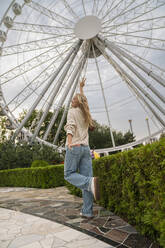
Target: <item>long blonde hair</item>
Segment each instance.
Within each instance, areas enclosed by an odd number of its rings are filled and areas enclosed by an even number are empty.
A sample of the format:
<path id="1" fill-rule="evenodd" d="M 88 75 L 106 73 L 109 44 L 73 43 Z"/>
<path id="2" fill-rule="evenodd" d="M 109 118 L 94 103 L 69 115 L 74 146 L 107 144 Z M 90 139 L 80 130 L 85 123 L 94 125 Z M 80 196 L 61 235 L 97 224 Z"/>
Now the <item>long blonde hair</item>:
<path id="1" fill-rule="evenodd" d="M 87 99 L 85 95 L 78 93 L 74 96 L 77 96 L 79 104 L 80 109 L 82 110 L 84 117 L 86 123 L 91 127 L 93 126 L 93 123 L 89 108 Z"/>

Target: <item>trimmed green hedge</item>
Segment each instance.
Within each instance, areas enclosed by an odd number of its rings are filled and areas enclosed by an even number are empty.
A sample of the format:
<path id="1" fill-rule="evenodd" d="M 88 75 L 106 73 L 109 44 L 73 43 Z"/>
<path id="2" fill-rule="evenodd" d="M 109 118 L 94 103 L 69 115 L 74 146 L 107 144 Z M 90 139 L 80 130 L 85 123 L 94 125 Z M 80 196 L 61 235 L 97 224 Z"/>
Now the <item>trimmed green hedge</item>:
<path id="1" fill-rule="evenodd" d="M 49 166 L 49 163 L 47 161 L 41 160 L 34 160 L 31 165 L 31 168 L 36 167 L 44 167 Z"/>
<path id="2" fill-rule="evenodd" d="M 153 240 L 157 240 L 165 248 L 165 139 L 161 139 L 160 141 L 142 147 L 108 156 L 98 159 L 93 161 L 93 165 L 94 175 L 100 177 L 101 191 L 101 197 L 99 204 L 112 211 L 124 219 L 129 223 L 135 226 L 138 231 Z M 81 196 L 81 191 L 73 186 L 67 183 L 67 186 L 72 193 Z"/>
<path id="3" fill-rule="evenodd" d="M 100 177 L 101 191 L 101 198 L 99 204 L 112 211 L 133 225 L 143 234 L 154 240 L 157 240 L 165 248 L 165 139 L 161 139 L 161 141 L 125 152 L 119 153 L 101 158 L 93 161 L 93 165 L 94 175 Z M 81 191 L 68 183 L 64 179 L 64 165 L 53 165 L 53 166 L 30 168 L 20 168 L 0 171 L 0 187 L 25 187 L 48 188 L 62 186 L 66 184 L 74 194 L 81 196 Z"/>
<path id="4" fill-rule="evenodd" d="M 0 170 L 0 187 L 23 187 L 42 188 L 50 188 L 54 187 L 63 186 L 65 185 L 64 174 L 64 165 L 52 165 L 50 166 L 45 167 L 27 168 L 19 168 L 7 170 Z"/>

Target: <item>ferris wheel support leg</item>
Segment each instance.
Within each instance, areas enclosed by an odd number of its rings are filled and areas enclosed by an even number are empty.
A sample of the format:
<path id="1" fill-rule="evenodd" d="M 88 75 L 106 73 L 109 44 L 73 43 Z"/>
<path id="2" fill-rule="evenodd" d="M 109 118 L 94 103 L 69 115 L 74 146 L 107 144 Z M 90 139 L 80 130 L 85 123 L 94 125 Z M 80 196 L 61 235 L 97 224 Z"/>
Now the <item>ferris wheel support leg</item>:
<path id="1" fill-rule="evenodd" d="M 75 92 L 77 86 L 79 82 L 79 79 L 83 69 L 84 65 L 83 65 L 81 69 L 82 70 L 80 70 L 74 85 L 72 89 L 71 93 L 66 106 L 62 117 L 60 122 L 59 126 L 55 135 L 55 137 L 53 141 L 53 144 L 56 145 L 57 141 L 58 138 L 64 122 L 67 114 L 67 112 L 69 108 L 70 103 Z"/>
<path id="2" fill-rule="evenodd" d="M 82 62 L 84 67 L 85 61 L 85 56 L 83 56 L 80 60 L 75 69 L 65 90 L 58 104 L 52 117 L 49 125 L 43 137 L 43 140 L 46 140 L 51 130 L 51 129 L 55 122 L 57 118 L 59 111 L 63 104 L 67 96 L 69 91 L 72 86 L 73 82 L 74 82 L 77 75 L 78 75 L 81 68 Z"/>
<path id="3" fill-rule="evenodd" d="M 75 58 L 78 51 L 82 42 L 79 42 L 77 46 L 76 47 L 75 49 L 74 47 L 74 53 L 72 48 L 71 51 L 72 49 L 72 51 L 70 55 L 69 61 L 67 65 L 59 79 L 53 90 L 53 94 L 52 94 L 50 99 L 38 124 L 31 139 L 31 143 L 32 143 L 38 134 L 42 124 L 44 121 L 49 111 L 50 107 L 51 107 L 56 96 L 69 70 L 72 63 Z"/>
<path id="4" fill-rule="evenodd" d="M 149 93 L 145 91 L 144 88 L 139 85 L 138 82 L 131 77 L 131 80 L 142 93 L 157 107 L 157 109 L 165 115 L 165 109 L 161 107 L 161 105 L 160 104 L 156 102 L 154 98 L 148 94 Z M 121 61 L 134 73 L 136 74 L 134 75 L 137 75 L 140 80 L 147 85 L 148 83 L 129 63 L 126 63 L 128 62 L 119 55 L 121 54 L 119 54 L 113 49 L 109 47 L 108 47 L 111 52 Z M 154 92 L 155 94 L 155 91 Z"/>
<path id="5" fill-rule="evenodd" d="M 126 52 L 119 48 L 119 46 L 118 46 L 112 42 L 108 40 L 103 38 L 100 35 L 98 36 L 99 40 L 100 40 L 105 43 L 105 45 L 109 48 L 113 48 L 115 49 L 126 58 L 128 59 L 138 67 L 144 71 L 147 75 L 151 77 L 155 80 L 160 84 L 165 87 L 165 80 L 161 77 L 153 72 L 149 69 L 143 64 L 142 64 Z"/>
<path id="6" fill-rule="evenodd" d="M 63 67 L 66 63 L 72 54 L 75 49 L 79 49 L 79 46 L 80 48 L 82 42 L 81 41 L 77 41 L 79 42 L 76 42 L 74 46 L 65 58 L 63 62 L 61 63 L 59 67 L 55 72 L 51 79 L 50 79 L 48 83 L 43 90 L 34 103 L 28 112 L 25 117 L 20 124 L 16 130 L 12 138 L 12 140 L 16 140 L 15 139 L 26 123 L 29 119 L 33 112 L 36 107 L 41 100 L 42 98 L 45 94 L 53 82 L 58 75 L 60 71 L 61 71 Z"/>
<path id="7" fill-rule="evenodd" d="M 96 57 L 96 56 L 95 52 L 94 47 L 92 42 L 92 48 L 95 60 L 95 62 L 97 70 L 100 83 L 101 88 L 104 101 L 104 103 L 106 111 L 108 122 L 110 134 L 112 142 L 113 147 L 115 147 L 115 142 L 112 130 L 112 128 L 109 115 L 107 104 L 105 95 L 102 81 L 99 68 L 98 63 Z"/>
<path id="8" fill-rule="evenodd" d="M 164 103 L 165 103 L 165 98 L 162 94 L 161 95 L 159 91 L 148 82 L 147 81 L 139 72 L 134 69 L 136 68 L 134 68 L 123 58 L 122 57 L 119 52 L 117 52 L 113 49 L 111 47 L 111 52 L 121 61 L 137 76 L 152 92 Z M 164 111 L 163 112 L 164 115 L 165 113 L 164 109 L 162 109 L 159 104 L 160 111 Z"/>
<path id="9" fill-rule="evenodd" d="M 158 120 L 161 125 L 161 126 L 165 127 L 165 123 L 164 121 L 150 105 L 146 100 L 134 86 L 135 85 L 138 83 L 127 73 L 122 69 L 118 63 L 103 50 L 101 45 L 99 44 L 98 39 L 96 39 L 94 40 L 95 44 L 102 53 L 103 55 L 107 60 L 114 68 L 122 79 L 124 81 L 130 86 L 135 93 L 144 103 L 149 109 L 153 114 L 157 120 Z"/>

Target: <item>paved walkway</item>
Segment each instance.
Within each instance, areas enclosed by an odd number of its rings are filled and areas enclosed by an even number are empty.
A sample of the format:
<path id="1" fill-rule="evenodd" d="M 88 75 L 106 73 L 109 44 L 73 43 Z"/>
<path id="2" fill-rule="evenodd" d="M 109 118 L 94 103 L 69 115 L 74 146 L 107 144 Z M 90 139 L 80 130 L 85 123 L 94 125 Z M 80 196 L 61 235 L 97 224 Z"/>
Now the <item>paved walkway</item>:
<path id="1" fill-rule="evenodd" d="M 21 188 L 4 188 L 0 187 L 0 248 L 71 248 L 82 248 L 86 247 L 95 248 L 111 248 L 115 247 L 122 248 L 159 248 L 159 246 L 137 233 L 137 232 L 133 227 L 111 212 L 106 210 L 98 205 L 94 204 L 94 210 L 95 218 L 89 221 L 80 217 L 79 213 L 82 205 L 82 199 L 69 194 L 69 193 L 66 187 L 62 187 L 47 189 Z"/>

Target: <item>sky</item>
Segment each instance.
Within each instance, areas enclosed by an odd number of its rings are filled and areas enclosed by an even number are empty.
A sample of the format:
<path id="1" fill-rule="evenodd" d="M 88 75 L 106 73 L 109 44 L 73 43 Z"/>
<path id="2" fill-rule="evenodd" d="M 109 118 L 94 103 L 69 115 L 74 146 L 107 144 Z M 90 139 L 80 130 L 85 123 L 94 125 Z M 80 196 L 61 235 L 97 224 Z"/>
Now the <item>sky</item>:
<path id="1" fill-rule="evenodd" d="M 0 3 L 0 17 L 2 18 L 3 15 L 7 8 L 11 2 L 11 0 L 1 0 Z"/>
<path id="2" fill-rule="evenodd" d="M 110 120 L 113 130 L 125 132 L 130 129 L 128 120 L 131 119 L 132 121 L 133 130 L 137 140 L 148 135 L 148 132 L 145 118 L 149 117 L 151 132 L 157 131 L 160 127 L 158 123 L 155 125 L 148 114 L 143 109 L 141 105 L 136 98 L 128 88 L 128 86 L 123 82 L 110 64 L 101 56 L 97 58 L 99 65 L 102 83 L 104 88 L 104 92 L 107 102 L 107 106 Z M 108 125 L 108 121 L 105 109 L 105 105 L 97 71 L 94 59 L 89 59 L 89 61 L 86 75 L 87 79 L 87 82 L 84 90 L 88 100 L 92 116 L 95 119 L 100 123 Z M 22 79 L 26 81 L 26 85 L 32 77 L 38 74 L 37 67 L 28 74 L 23 77 L 12 82 L 12 84 L 8 84 L 4 86 L 5 97 L 9 100 L 20 91 L 23 86 L 23 82 Z M 149 51 L 147 54 L 146 49 L 140 48 L 137 52 L 136 47 L 125 46 L 129 51 L 134 52 L 144 57 L 159 66 L 165 68 L 164 53 L 163 51 Z M 30 52 L 22 55 L 18 55 L 17 58 L 13 55 L 10 60 L 10 64 L 6 59 L 3 63 L 1 61 L 1 73 L 7 69 L 8 70 L 20 63 L 29 59 L 34 55 Z M 40 24 L 53 25 L 46 17 L 34 16 L 29 13 L 29 17 L 28 21 L 24 17 L 24 21 L 31 23 L 37 22 Z M 19 43 L 27 40 L 39 39 L 40 35 L 32 34 L 29 35 L 22 32 L 19 37 Z M 0 18 L 1 18 L 11 2 L 11 0 L 0 0 Z M 21 113 L 22 108 L 28 108 L 36 97 L 33 95 L 26 103 L 18 109 Z M 10 40 L 7 41 L 7 45 L 16 43 L 18 39 L 16 39 L 14 31 L 11 31 Z M 164 29 L 154 31 L 155 38 L 164 35 Z M 156 12 L 157 16 L 164 15 L 165 11 L 165 7 Z M 49 56 L 51 60 L 55 56 L 57 51 L 54 53 L 50 49 Z M 165 95 L 165 91 L 160 86 L 155 84 L 155 87 Z M 43 63 L 40 68 L 44 70 L 46 65 L 50 63 Z M 72 18 L 66 12 L 62 12 L 65 17 Z M 76 13 L 81 14 L 78 4 L 77 6 Z M 57 7 L 63 11 L 63 6 L 59 4 Z M 22 21 L 21 16 L 15 21 Z M 52 66 L 56 67 L 60 63 L 58 62 Z M 60 56 L 61 61 L 65 55 L 65 54 Z M 55 1 L 51 1 L 50 5 L 53 9 L 52 3 Z M 28 15 L 28 8 L 24 14 Z M 39 52 L 35 50 L 35 55 L 39 54 Z M 117 10 L 114 10 L 114 14 L 116 15 Z M 148 79 L 151 84 L 152 82 L 149 77 Z M 48 1 L 43 0 L 43 4 Z M 148 37 L 151 34 L 147 33 Z M 43 52 L 47 50 L 44 48 Z M 142 0 L 137 3 L 143 2 Z M 111 55 L 114 59 L 115 56 Z M 113 42 L 113 37 L 111 37 L 111 38 Z M 128 71 L 128 68 L 124 69 Z M 14 83 L 17 83 L 16 87 Z M 88 13 L 87 7 L 86 10 Z M 141 37 L 142 33 L 140 33 Z M 75 64 L 73 66 L 74 69 Z"/>

